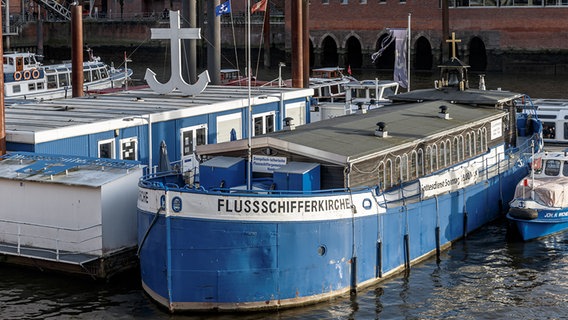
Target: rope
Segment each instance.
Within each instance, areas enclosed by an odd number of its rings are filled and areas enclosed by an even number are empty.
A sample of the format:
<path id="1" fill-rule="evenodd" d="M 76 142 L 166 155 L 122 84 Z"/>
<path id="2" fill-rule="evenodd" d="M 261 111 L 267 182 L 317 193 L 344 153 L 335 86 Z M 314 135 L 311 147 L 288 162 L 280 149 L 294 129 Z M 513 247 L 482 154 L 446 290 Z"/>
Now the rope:
<path id="1" fill-rule="evenodd" d="M 153 227 L 157 220 L 159 216 L 159 214 L 163 209 L 161 206 L 156 213 L 151 223 L 145 233 L 138 247 L 137 251 L 136 256 L 140 256 L 140 252 L 148 236 L 150 231 Z"/>

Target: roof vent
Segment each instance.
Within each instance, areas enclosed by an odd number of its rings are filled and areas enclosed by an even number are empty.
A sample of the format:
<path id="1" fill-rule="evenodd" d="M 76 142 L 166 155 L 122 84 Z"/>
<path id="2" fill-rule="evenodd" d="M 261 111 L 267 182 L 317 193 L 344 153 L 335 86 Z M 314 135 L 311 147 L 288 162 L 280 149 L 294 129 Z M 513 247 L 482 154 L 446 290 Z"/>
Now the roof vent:
<path id="1" fill-rule="evenodd" d="M 447 106 L 443 105 L 439 107 L 440 111 L 438 114 L 438 117 L 446 120 L 450 119 L 449 113 L 447 111 Z"/>
<path id="2" fill-rule="evenodd" d="M 357 102 L 357 109 L 356 113 L 359 114 L 366 114 L 367 112 L 366 108 L 362 107 L 364 106 L 364 103 L 360 101 L 361 102 Z"/>
<path id="3" fill-rule="evenodd" d="M 295 129 L 295 125 L 293 123 L 293 118 L 291 117 L 286 117 L 284 120 L 284 125 L 283 130 L 293 130 Z"/>
<path id="4" fill-rule="evenodd" d="M 377 127 L 375 130 L 375 136 L 385 138 L 388 136 L 388 132 L 386 130 L 386 124 L 383 122 L 379 122 L 375 125 L 377 125 Z"/>
<path id="5" fill-rule="evenodd" d="M 479 90 L 486 90 L 485 79 L 483 74 L 479 75 Z"/>

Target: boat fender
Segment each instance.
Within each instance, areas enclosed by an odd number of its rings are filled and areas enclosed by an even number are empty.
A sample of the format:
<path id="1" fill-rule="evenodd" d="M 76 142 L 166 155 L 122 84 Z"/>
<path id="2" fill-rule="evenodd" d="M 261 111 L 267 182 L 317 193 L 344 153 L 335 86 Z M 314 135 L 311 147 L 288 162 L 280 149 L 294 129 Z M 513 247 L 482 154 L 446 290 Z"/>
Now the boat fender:
<path id="1" fill-rule="evenodd" d="M 22 79 L 22 75 L 21 72 L 17 71 L 14 74 L 14 78 L 16 81 L 20 81 Z"/>
<path id="2" fill-rule="evenodd" d="M 33 68 L 31 73 L 33 78 L 34 79 L 38 79 L 40 76 L 40 74 L 39 70 L 38 70 L 34 68 L 34 70 Z"/>
<path id="3" fill-rule="evenodd" d="M 538 214 L 537 210 L 533 209 L 522 208 L 512 207 L 514 208 L 510 208 L 509 213 L 510 216 L 514 218 L 526 220 L 532 220 L 537 218 Z"/>
<path id="4" fill-rule="evenodd" d="M 25 80 L 29 80 L 31 77 L 31 72 L 30 70 L 26 70 L 23 72 L 23 76 Z"/>

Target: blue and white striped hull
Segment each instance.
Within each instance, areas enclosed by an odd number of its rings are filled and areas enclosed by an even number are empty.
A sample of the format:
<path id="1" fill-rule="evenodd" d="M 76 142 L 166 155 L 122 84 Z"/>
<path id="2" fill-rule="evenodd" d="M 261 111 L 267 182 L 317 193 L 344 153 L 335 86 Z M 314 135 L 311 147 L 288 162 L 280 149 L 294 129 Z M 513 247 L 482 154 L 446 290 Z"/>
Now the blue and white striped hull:
<path id="1" fill-rule="evenodd" d="M 514 194 L 507 186 L 514 185 L 527 173 L 526 168 L 513 167 L 500 175 L 462 189 L 420 201 L 386 208 L 378 205 L 380 198 L 370 189 L 350 193 L 338 193 L 319 195 L 241 195 L 209 193 L 193 189 L 157 188 L 149 184 L 140 186 L 140 197 L 138 205 L 138 221 L 141 273 L 144 290 L 155 300 L 172 311 L 195 310 L 257 310 L 283 308 L 318 302 L 376 283 L 443 249 L 456 240 L 496 218 Z M 274 201 L 303 203 L 303 210 L 294 209 L 288 214 L 273 215 L 261 212 Z M 331 200 L 354 206 L 355 210 L 341 205 L 330 209 L 311 202 Z M 241 203 L 240 210 L 231 204 Z M 161 203 L 165 204 L 163 210 L 159 210 Z"/>

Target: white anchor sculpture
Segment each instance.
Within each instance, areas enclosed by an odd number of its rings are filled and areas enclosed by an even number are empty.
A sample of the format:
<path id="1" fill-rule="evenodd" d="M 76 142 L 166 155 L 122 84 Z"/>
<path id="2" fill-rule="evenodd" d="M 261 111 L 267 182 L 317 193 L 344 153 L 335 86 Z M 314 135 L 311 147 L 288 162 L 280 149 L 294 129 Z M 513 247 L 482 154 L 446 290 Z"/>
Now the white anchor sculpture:
<path id="1" fill-rule="evenodd" d="M 144 78 L 152 90 L 162 94 L 167 94 L 177 89 L 184 94 L 194 96 L 202 92 L 207 86 L 210 81 L 208 71 L 202 72 L 198 77 L 198 81 L 193 84 L 188 84 L 183 78 L 181 72 L 181 39 L 201 39 L 200 28 L 180 28 L 180 20 L 179 11 L 170 11 L 170 28 L 151 28 L 151 39 L 170 39 L 171 43 L 171 78 L 167 83 L 163 84 L 156 80 L 156 75 L 151 69 L 147 68 Z"/>

